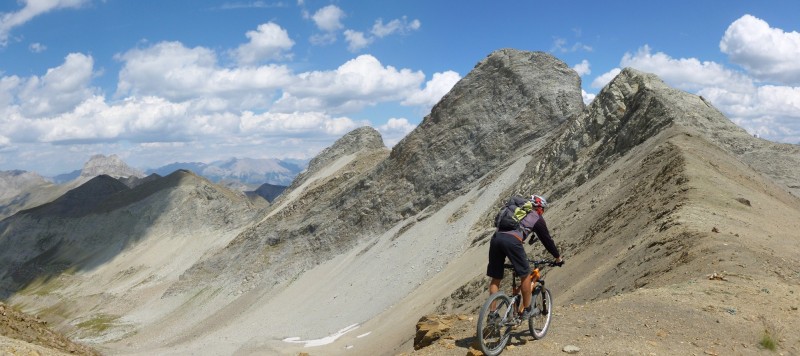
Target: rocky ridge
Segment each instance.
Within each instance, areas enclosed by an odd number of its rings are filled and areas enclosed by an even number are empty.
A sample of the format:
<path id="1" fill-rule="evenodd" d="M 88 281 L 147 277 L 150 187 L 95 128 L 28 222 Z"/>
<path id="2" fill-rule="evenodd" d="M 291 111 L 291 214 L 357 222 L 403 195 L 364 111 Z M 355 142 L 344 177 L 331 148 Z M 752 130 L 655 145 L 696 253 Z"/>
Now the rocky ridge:
<path id="1" fill-rule="evenodd" d="M 171 175 L 152 180 L 131 189 L 110 176 L 100 176 L 87 182 L 54 202 L 35 209 L 21 212 L 0 222 L 0 294 L 1 298 L 33 296 L 53 288 L 68 286 L 51 295 L 39 308 L 60 310 L 51 321 L 80 314 L 80 310 L 110 310 L 114 316 L 137 305 L 126 301 L 135 290 L 125 289 L 116 293 L 100 292 L 102 299 L 90 298 L 81 303 L 84 307 L 71 306 L 70 300 L 94 294 L 104 278 L 120 281 L 119 264 L 131 264 L 129 273 L 121 275 L 131 277 L 140 286 L 164 288 L 165 280 L 177 279 L 182 269 L 177 267 L 185 263 L 184 270 L 203 256 L 203 251 L 220 247 L 229 241 L 241 227 L 251 221 L 258 212 L 242 194 L 230 191 L 190 172 L 177 171 Z M 182 251 L 194 251 L 186 255 L 159 260 L 149 270 L 139 260 Z M 145 250 L 160 246 L 146 256 L 139 256 L 133 251 Z M 108 272 L 114 277 L 99 277 Z M 163 271 L 163 263 L 171 267 Z"/>
<path id="2" fill-rule="evenodd" d="M 53 199 L 51 194 L 46 193 L 55 190 L 54 185 L 35 173 L 16 170 L 18 171 L 4 171 L 0 172 L 0 220 L 12 215 L 18 211 L 23 209 L 32 207 L 46 202 Z"/>

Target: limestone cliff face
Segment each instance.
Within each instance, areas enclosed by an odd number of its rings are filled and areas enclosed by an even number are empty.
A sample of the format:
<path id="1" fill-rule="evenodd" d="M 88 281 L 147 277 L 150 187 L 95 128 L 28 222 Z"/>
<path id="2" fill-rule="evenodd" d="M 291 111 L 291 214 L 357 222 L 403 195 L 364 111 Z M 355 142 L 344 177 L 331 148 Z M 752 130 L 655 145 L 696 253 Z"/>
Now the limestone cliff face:
<path id="1" fill-rule="evenodd" d="M 552 134 L 557 127 L 583 110 L 579 76 L 563 62 L 543 52 L 527 52 L 504 48 L 493 53 L 483 60 L 443 98 L 417 128 L 398 144 L 375 178 L 379 185 L 388 186 L 387 182 L 400 182 L 403 190 L 394 194 L 405 203 L 410 203 L 415 210 L 420 210 L 437 198 L 466 186 L 501 164 L 516 151 L 536 140 Z"/>
<path id="2" fill-rule="evenodd" d="M 359 186 L 365 194 L 342 198 L 343 212 L 340 220 L 348 221 L 367 231 L 378 231 L 403 218 L 417 213 L 440 202 L 444 196 L 470 186 L 487 173 L 506 163 L 520 152 L 542 145 L 548 137 L 557 133 L 558 127 L 570 118 L 580 114 L 584 107 L 582 100 L 579 75 L 563 62 L 544 52 L 528 52 L 511 49 L 502 49 L 492 53 L 484 59 L 446 95 L 416 129 L 394 147 L 390 156 Z M 365 219 L 373 211 L 381 211 L 377 218 Z"/>
<path id="3" fill-rule="evenodd" d="M 103 155 L 94 155 L 85 164 L 81 171 L 81 176 L 77 179 L 84 181 L 99 175 L 105 174 L 115 178 L 135 176 L 141 178 L 145 176 L 142 172 L 129 166 L 121 159 L 116 155 L 105 156 Z"/>

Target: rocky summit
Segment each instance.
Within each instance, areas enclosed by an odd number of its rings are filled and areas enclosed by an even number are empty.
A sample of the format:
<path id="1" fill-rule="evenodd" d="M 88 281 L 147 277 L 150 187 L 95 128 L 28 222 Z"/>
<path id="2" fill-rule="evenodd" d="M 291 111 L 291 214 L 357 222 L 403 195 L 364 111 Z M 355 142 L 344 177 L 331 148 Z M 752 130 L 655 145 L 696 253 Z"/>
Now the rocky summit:
<path id="1" fill-rule="evenodd" d="M 428 114 L 416 129 L 390 150 L 375 129 L 364 127 L 348 133 L 323 152 L 268 206 L 252 204 L 252 200 L 184 170 L 131 187 L 110 176 L 100 176 L 49 204 L 0 221 L 0 284 L 3 300 L 44 318 L 58 331 L 111 355 L 165 354 L 397 354 L 452 355 L 475 354 L 476 313 L 488 296 L 485 269 L 493 217 L 509 195 L 543 194 L 551 202 L 544 216 L 567 264 L 544 272 L 555 301 L 552 327 L 544 339 L 534 340 L 520 328 L 504 354 L 750 354 L 770 345 L 785 354 L 800 353 L 799 323 L 800 217 L 800 147 L 770 142 L 746 134 L 703 98 L 670 87 L 654 75 L 626 68 L 585 107 L 578 74 L 549 53 L 500 49 L 483 58 Z M 531 256 L 548 257 L 539 243 L 527 248 Z"/>
<path id="2" fill-rule="evenodd" d="M 116 155 L 107 156 L 100 154 L 91 157 L 85 164 L 81 171 L 81 173 L 77 180 L 83 182 L 96 176 L 104 174 L 113 177 L 118 178 L 137 177 L 141 178 L 145 176 L 142 172 L 127 165 L 121 158 Z"/>

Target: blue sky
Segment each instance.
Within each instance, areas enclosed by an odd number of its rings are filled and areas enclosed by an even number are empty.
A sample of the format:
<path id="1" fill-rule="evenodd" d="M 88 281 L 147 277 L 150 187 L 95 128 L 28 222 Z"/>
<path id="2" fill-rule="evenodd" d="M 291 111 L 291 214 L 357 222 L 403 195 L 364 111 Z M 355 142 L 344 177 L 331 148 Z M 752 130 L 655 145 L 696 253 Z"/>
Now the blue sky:
<path id="1" fill-rule="evenodd" d="M 777 142 L 800 143 L 800 1 L 672 1 L 666 2 L 532 1 L 382 1 L 242 0 L 232 1 L 178 0 L 27 0 L 0 2 L 0 170 L 22 169 L 50 176 L 79 169 L 92 154 L 117 154 L 134 167 L 151 168 L 174 162 L 198 161 L 206 162 L 233 157 L 266 158 L 310 158 L 350 130 L 367 124 L 379 130 L 390 147 L 415 127 L 445 93 L 491 51 L 506 47 L 551 53 L 580 72 L 587 103 L 621 68 L 630 67 L 657 74 L 673 87 L 704 96 L 732 120 L 751 133 Z"/>

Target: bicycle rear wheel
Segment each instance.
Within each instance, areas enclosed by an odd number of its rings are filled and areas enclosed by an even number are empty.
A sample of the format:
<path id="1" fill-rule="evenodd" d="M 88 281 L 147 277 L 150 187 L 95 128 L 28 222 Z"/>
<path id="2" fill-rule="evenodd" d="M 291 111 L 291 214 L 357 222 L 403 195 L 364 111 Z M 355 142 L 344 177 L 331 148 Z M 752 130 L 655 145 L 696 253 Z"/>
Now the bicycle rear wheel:
<path id="1" fill-rule="evenodd" d="M 481 350 L 486 356 L 493 356 L 497 355 L 503 350 L 511 335 L 512 325 L 511 319 L 514 314 L 512 300 L 501 291 L 492 295 L 485 303 L 481 309 L 477 325 L 477 336 Z"/>
<path id="2" fill-rule="evenodd" d="M 534 291 L 531 303 L 533 309 L 538 311 L 528 320 L 529 325 L 529 329 L 534 339 L 542 339 L 546 334 L 549 328 L 552 316 L 552 299 L 550 291 L 542 286 L 537 286 L 536 290 Z"/>

